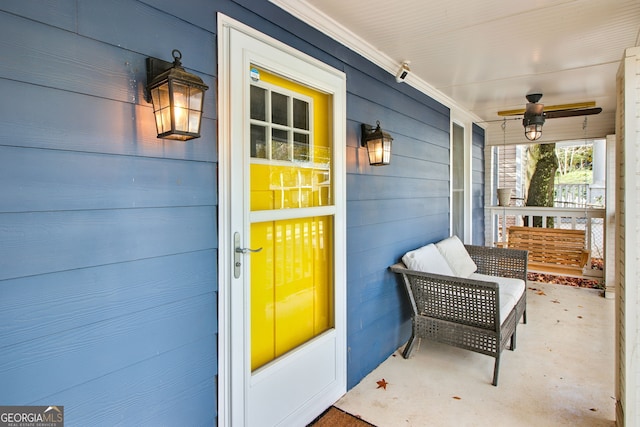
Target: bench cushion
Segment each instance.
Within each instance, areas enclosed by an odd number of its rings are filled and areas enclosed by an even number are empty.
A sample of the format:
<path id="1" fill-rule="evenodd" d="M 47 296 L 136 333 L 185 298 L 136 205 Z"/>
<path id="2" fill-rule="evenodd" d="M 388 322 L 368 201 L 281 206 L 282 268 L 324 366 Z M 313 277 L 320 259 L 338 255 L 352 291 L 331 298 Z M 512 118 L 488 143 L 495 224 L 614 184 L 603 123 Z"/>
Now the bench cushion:
<path id="1" fill-rule="evenodd" d="M 460 277 L 467 278 L 477 270 L 477 266 L 467 251 L 462 241 L 455 235 L 436 243 L 436 246 L 448 263 L 455 276 Z"/>
<path id="2" fill-rule="evenodd" d="M 525 285 L 524 281 L 520 279 L 492 276 L 476 273 L 472 273 L 469 278 L 471 279 L 492 282 L 497 282 L 499 287 L 500 309 L 500 323 L 502 324 L 510 312 L 515 306 L 525 291 Z"/>
<path id="3" fill-rule="evenodd" d="M 406 267 L 411 270 L 420 271 L 428 273 L 449 276 L 454 276 L 454 274 L 446 260 L 434 244 L 430 244 L 408 252 L 401 258 Z"/>

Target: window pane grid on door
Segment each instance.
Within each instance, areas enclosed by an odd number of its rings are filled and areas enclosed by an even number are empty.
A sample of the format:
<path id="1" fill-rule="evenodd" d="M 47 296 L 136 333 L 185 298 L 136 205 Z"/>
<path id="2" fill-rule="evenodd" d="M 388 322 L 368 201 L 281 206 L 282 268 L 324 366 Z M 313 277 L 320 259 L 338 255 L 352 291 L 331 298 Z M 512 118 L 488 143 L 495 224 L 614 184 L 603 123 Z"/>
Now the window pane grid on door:
<path id="1" fill-rule="evenodd" d="M 290 91 L 276 91 L 272 85 L 260 82 L 261 86 L 251 84 L 250 95 L 250 121 L 251 125 L 250 144 L 251 159 L 262 159 L 278 161 L 303 162 L 313 162 L 313 131 L 310 118 L 313 113 L 313 99 Z M 259 126 L 265 129 L 264 133 L 255 131 Z M 270 135 L 270 138 L 260 139 L 266 135 Z"/>
<path id="2" fill-rule="evenodd" d="M 251 211 L 326 206 L 332 204 L 331 173 L 331 149 L 328 131 L 322 127 L 315 129 L 313 123 L 320 117 L 327 117 L 329 96 L 301 87 L 306 93 L 299 93 L 289 87 L 285 88 L 263 80 L 251 83 L 250 122 L 250 149 L 252 173 L 251 188 Z M 261 77 L 269 74 L 261 72 Z"/>

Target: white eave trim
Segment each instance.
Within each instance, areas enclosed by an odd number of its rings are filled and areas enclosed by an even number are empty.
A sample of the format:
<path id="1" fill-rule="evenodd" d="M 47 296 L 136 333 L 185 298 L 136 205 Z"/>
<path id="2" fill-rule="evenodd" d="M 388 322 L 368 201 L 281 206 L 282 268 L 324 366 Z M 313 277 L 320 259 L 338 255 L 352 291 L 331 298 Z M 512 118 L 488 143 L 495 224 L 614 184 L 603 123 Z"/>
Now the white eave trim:
<path id="1" fill-rule="evenodd" d="M 304 0 L 268 0 L 272 3 L 304 22 L 315 28 L 393 75 L 396 73 L 400 64 L 384 53 L 380 51 L 358 36 Z M 414 74 L 410 74 L 404 82 L 456 112 L 457 117 L 466 116 L 468 120 L 486 129 L 486 123 L 479 117 L 460 105 L 454 100 Z"/>

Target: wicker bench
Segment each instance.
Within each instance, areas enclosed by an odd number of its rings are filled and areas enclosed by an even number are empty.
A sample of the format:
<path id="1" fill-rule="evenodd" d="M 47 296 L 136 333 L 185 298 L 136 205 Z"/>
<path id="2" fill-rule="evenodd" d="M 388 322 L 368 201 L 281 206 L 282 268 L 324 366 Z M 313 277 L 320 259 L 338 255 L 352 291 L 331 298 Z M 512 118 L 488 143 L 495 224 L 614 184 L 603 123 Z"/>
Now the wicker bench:
<path id="1" fill-rule="evenodd" d="M 589 251 L 585 250 L 585 232 L 581 230 L 533 227 L 511 226 L 508 230 L 507 247 L 512 248 L 528 250 L 529 254 L 528 265 L 530 270 L 543 272 L 572 275 L 582 275 L 583 270 L 589 258 Z"/>
<path id="2" fill-rule="evenodd" d="M 477 273 L 487 275 L 521 279 L 525 284 L 525 288 L 518 300 L 508 314 L 500 312 L 500 296 L 498 283 L 486 281 L 439 275 L 410 270 L 402 263 L 391 266 L 391 270 L 401 275 L 412 307 L 412 334 L 404 349 L 403 357 L 408 359 L 413 349 L 416 338 L 425 338 L 491 356 L 495 359 L 492 385 L 497 386 L 500 359 L 502 351 L 510 341 L 509 349 L 514 350 L 516 346 L 516 327 L 521 317 L 526 324 L 526 297 L 527 251 L 521 250 L 464 245 L 469 254 L 478 267 Z"/>

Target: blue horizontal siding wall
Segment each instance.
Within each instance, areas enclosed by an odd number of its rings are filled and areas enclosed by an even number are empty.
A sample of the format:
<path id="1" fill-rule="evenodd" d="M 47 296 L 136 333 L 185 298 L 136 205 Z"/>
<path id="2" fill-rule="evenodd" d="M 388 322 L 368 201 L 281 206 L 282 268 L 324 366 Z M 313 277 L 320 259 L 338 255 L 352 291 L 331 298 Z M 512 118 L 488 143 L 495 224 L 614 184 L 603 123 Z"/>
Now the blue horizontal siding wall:
<path id="1" fill-rule="evenodd" d="M 398 278 L 388 270 L 388 266 L 398 261 L 406 251 L 449 235 L 449 111 L 426 96 L 406 90 L 406 86 L 395 83 L 392 76 L 372 76 L 365 72 L 347 67 L 348 92 L 347 109 L 348 140 L 347 145 L 348 173 L 347 179 L 348 333 L 348 383 L 350 387 L 355 385 L 407 340 L 410 334 L 409 309 L 404 291 L 399 285 Z M 391 164 L 382 168 L 368 165 L 366 149 L 360 146 L 360 123 L 375 124 L 376 120 L 380 121 L 382 128 L 394 137 Z"/>
<path id="2" fill-rule="evenodd" d="M 0 403 L 4 405 L 65 405 L 65 425 L 215 425 L 217 410 L 217 185 L 215 17 L 211 16 L 210 29 L 202 28 L 142 2 L 131 0 L 104 2 L 94 0 L 25 2 L 9 0 L 0 4 L 0 37 L 3 41 L 0 65 L 0 127 L 0 307 Z M 186 143 L 157 140 L 151 107 L 142 99 L 147 55 L 169 59 L 172 48 L 181 49 L 186 67 L 201 76 L 212 89 L 207 93 L 201 139 Z"/>
<path id="3" fill-rule="evenodd" d="M 0 37 L 5 60 L 0 61 L 0 126 L 0 358 L 0 404 L 64 404 L 67 425 L 214 425 L 217 417 L 217 269 L 216 12 L 222 12 L 347 73 L 347 191 L 348 387 L 352 387 L 407 340 L 410 330 L 407 300 L 396 277 L 387 269 L 409 249 L 449 236 L 449 109 L 404 84 L 397 84 L 392 75 L 264 0 L 175 1 L 169 0 L 47 0 L 36 2 L 9 0 L 0 3 Z M 202 77 L 210 89 L 206 96 L 201 138 L 187 143 L 157 140 L 150 105 L 143 100 L 146 56 L 169 59 L 172 48 L 182 50 L 184 67 Z M 385 167 L 370 167 L 360 143 L 360 124 L 378 121 L 394 137 L 392 163 Z M 477 211 L 482 205 L 482 130 L 474 128 L 474 231 Z"/>

